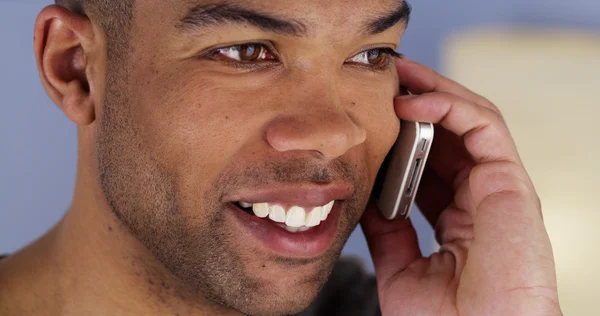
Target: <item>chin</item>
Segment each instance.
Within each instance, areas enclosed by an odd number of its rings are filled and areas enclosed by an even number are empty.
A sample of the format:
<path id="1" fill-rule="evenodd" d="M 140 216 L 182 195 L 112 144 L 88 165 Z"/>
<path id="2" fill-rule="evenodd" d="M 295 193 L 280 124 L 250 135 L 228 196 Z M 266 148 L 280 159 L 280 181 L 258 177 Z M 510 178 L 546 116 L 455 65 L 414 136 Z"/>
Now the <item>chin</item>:
<path id="1" fill-rule="evenodd" d="M 313 261 L 309 263 L 286 259 L 280 259 L 270 263 L 258 263 L 259 270 L 255 270 L 251 274 L 255 276 L 255 283 L 249 289 L 245 289 L 246 295 L 245 303 L 238 301 L 239 305 L 236 309 L 245 314 L 254 315 L 285 315 L 296 314 L 306 310 L 315 299 L 329 277 L 335 261 L 331 257 Z"/>
<path id="2" fill-rule="evenodd" d="M 240 306 L 238 310 L 243 313 L 249 315 L 290 315 L 299 313 L 307 309 L 315 299 L 321 287 L 319 286 L 289 286 L 284 287 L 277 287 L 277 293 L 273 293 L 273 287 L 269 287 L 269 291 L 253 293 L 250 303 L 245 306 Z"/>

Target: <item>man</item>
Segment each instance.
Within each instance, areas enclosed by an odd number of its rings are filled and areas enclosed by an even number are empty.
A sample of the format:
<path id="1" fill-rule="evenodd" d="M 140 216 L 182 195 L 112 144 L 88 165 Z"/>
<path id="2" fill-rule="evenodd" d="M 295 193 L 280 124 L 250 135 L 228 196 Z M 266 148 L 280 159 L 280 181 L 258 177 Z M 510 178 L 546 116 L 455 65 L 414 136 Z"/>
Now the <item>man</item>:
<path id="1" fill-rule="evenodd" d="M 0 261 L 0 315 L 277 315 L 288 314 L 399 315 L 560 315 L 552 250 L 542 219 L 540 203 L 501 115 L 492 103 L 454 82 L 394 53 L 408 22 L 409 6 L 398 0 L 358 1 L 328 0 L 202 1 L 66 0 L 42 10 L 35 24 L 35 51 L 41 79 L 50 97 L 79 128 L 77 182 L 72 205 L 62 220 L 51 231 L 26 248 Z M 442 251 L 423 259 L 410 220 L 385 221 L 370 197 L 379 167 L 399 134 L 400 119 L 437 123 L 436 139 L 417 202 L 436 230 Z M 375 264 L 377 282 L 369 280 L 353 263 L 336 263 L 346 239 L 360 220 Z M 399 86 L 407 87 L 416 96 L 399 96 Z"/>

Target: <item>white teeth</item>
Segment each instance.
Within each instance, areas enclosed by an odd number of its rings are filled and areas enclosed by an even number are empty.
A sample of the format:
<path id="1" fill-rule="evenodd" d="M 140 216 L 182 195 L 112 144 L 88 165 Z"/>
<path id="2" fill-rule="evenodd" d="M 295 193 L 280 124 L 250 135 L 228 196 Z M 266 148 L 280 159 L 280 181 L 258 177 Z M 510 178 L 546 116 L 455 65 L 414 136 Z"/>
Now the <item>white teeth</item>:
<path id="1" fill-rule="evenodd" d="M 284 223 L 286 220 L 286 213 L 284 208 L 278 205 L 272 205 L 274 206 L 269 205 L 269 218 L 274 221 L 277 222 Z"/>
<path id="2" fill-rule="evenodd" d="M 240 202 L 240 205 L 245 208 L 249 208 L 253 206 L 251 203 L 244 202 Z"/>
<path id="3" fill-rule="evenodd" d="M 290 232 L 294 233 L 299 231 L 300 228 L 299 227 L 295 227 L 285 226 L 285 229 Z"/>
<path id="4" fill-rule="evenodd" d="M 322 207 L 315 207 L 311 212 L 306 215 L 305 221 L 305 225 L 308 227 L 313 227 L 319 225 L 321 221 L 322 213 Z"/>
<path id="5" fill-rule="evenodd" d="M 326 205 L 322 207 L 321 221 L 324 221 L 327 217 L 331 211 L 333 207 L 335 201 L 331 201 Z"/>
<path id="6" fill-rule="evenodd" d="M 311 208 L 310 212 L 299 206 L 292 206 L 287 212 L 282 205 L 271 205 L 268 203 L 256 203 L 254 204 L 240 201 L 238 204 L 244 208 L 252 208 L 254 214 L 260 218 L 264 218 L 267 217 L 273 221 L 279 223 L 286 223 L 279 226 L 293 228 L 289 231 L 297 232 L 298 231 L 304 231 L 312 227 L 318 226 L 321 222 L 326 220 L 334 205 L 335 201 L 332 201 L 323 206 Z"/>
<path id="7" fill-rule="evenodd" d="M 301 227 L 292 227 L 285 225 L 281 224 L 279 225 L 288 231 L 294 233 L 299 232 L 303 232 L 308 230 L 312 228 L 310 227 L 303 226 Z"/>
<path id="8" fill-rule="evenodd" d="M 255 215 L 261 218 L 265 218 L 265 217 L 269 216 L 269 207 L 267 203 L 257 203 L 252 205 L 252 208 Z M 243 206 L 243 202 L 239 203 Z"/>
<path id="9" fill-rule="evenodd" d="M 305 226 L 305 212 L 304 208 L 296 206 L 294 206 L 287 212 L 287 216 L 285 222 L 287 226 L 294 227 L 298 227 Z"/>

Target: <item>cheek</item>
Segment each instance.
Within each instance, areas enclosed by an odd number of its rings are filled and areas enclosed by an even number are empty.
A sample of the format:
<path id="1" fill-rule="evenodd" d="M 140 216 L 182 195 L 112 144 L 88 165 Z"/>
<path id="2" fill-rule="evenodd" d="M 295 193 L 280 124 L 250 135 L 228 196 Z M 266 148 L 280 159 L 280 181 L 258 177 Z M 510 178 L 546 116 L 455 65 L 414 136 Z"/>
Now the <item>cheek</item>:
<path id="1" fill-rule="evenodd" d="M 207 192 L 220 173 L 233 162 L 244 161 L 242 154 L 262 147 L 264 127 L 293 99 L 293 93 L 306 90 L 285 80 L 269 83 L 258 80 L 260 87 L 252 86 L 237 79 L 217 79 L 213 76 L 183 69 L 178 69 L 161 76 L 155 72 L 142 74 L 141 78 L 150 78 L 139 86 L 134 95 L 139 96 L 135 108 L 135 122 L 139 125 L 145 145 L 161 167 L 176 177 L 181 194 L 186 195 L 185 201 L 196 203 L 202 198 L 200 192 Z M 362 152 L 362 157 L 355 159 L 363 159 L 373 180 L 378 169 L 398 134 L 399 122 L 393 108 L 393 99 L 397 92 L 397 79 L 395 75 L 372 77 L 378 79 L 368 80 L 347 77 L 339 82 L 337 89 L 341 103 L 346 105 L 348 114 L 367 130 L 367 140 L 356 152 Z M 308 83 L 303 88 L 312 88 Z"/>
<path id="2" fill-rule="evenodd" d="M 400 122 L 394 110 L 394 97 L 398 95 L 398 90 L 397 76 L 393 76 L 393 80 L 382 80 L 360 87 L 356 86 L 353 90 L 347 89 L 346 92 L 356 104 L 351 107 L 352 113 L 363 125 L 367 131 L 367 138 L 365 142 L 364 158 L 368 167 L 370 179 L 374 181 L 378 170 L 389 151 L 395 142 L 399 132 L 400 126 Z"/>
<path id="3" fill-rule="evenodd" d="M 184 75 L 180 74 L 176 77 L 154 76 L 154 83 L 148 83 L 144 93 L 137 92 L 139 96 L 136 117 L 140 125 L 141 133 L 148 149 L 162 167 L 175 177 L 184 206 L 195 207 L 202 204 L 203 194 L 214 190 L 211 186 L 222 171 L 235 160 L 240 160 L 236 155 L 244 151 L 243 147 L 261 140 L 263 127 L 268 122 L 267 105 L 274 102 L 268 94 L 232 88 L 232 85 L 222 84 L 200 76 Z M 178 78 L 197 78 L 193 80 L 183 80 Z"/>

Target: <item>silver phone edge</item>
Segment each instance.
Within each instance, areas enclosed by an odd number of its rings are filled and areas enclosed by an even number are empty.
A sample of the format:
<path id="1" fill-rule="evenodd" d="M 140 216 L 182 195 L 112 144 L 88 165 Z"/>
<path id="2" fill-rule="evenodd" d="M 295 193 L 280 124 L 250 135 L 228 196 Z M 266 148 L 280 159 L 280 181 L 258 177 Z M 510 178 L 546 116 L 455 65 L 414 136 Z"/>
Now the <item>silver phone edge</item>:
<path id="1" fill-rule="evenodd" d="M 417 129 L 419 141 L 416 143 L 418 151 L 422 144 L 425 140 L 425 145 L 420 152 L 415 152 L 411 157 L 411 162 L 408 170 L 411 170 L 411 174 L 406 178 L 409 180 L 414 177 L 413 189 L 409 197 L 403 194 L 399 195 L 399 203 L 396 217 L 401 216 L 405 219 L 409 217 L 418 191 L 427 160 L 428 159 L 434 135 L 434 129 L 433 124 L 429 123 L 417 122 L 418 127 Z M 421 162 L 417 168 L 417 164 L 420 158 Z"/>
<path id="2" fill-rule="evenodd" d="M 433 125 L 429 123 L 413 122 L 409 122 L 403 121 L 403 124 L 401 133 L 407 133 L 403 135 L 408 138 L 411 133 L 415 133 L 411 138 L 410 148 L 407 148 L 407 140 L 398 138 L 383 184 L 381 193 L 378 202 L 379 209 L 384 217 L 389 220 L 395 219 L 400 212 L 406 218 L 409 214 L 413 203 L 416 191 L 411 193 L 410 196 L 406 196 L 405 191 L 407 185 L 410 184 L 410 180 L 414 177 L 413 187 L 418 188 L 422 174 L 423 168 L 413 171 L 418 158 L 422 157 L 424 166 L 430 150 L 433 137 Z M 420 152 L 417 150 L 424 140 L 426 147 Z M 404 155 L 408 155 L 408 157 L 402 158 Z"/>

